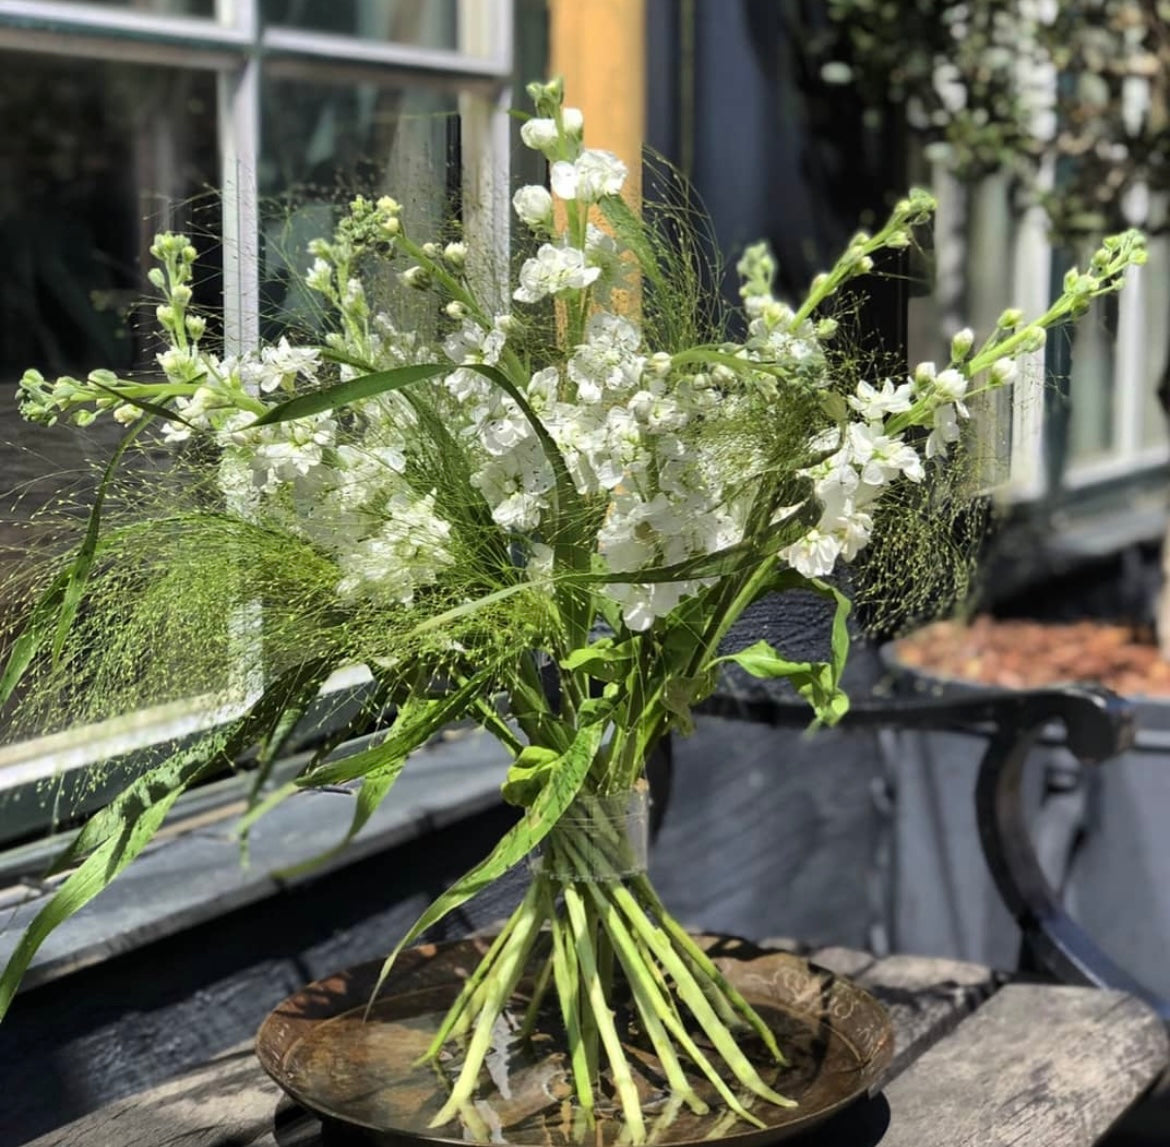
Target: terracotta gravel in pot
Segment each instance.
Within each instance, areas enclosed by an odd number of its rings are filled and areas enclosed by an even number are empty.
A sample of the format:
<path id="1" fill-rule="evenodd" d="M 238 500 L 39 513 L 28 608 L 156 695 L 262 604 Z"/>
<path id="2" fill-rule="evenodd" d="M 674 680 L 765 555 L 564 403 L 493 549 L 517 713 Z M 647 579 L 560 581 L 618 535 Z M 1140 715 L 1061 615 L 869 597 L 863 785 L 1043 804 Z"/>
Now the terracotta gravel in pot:
<path id="1" fill-rule="evenodd" d="M 1097 682 L 1124 696 L 1170 697 L 1170 662 L 1162 660 L 1155 644 L 1128 625 L 1090 620 L 1062 624 L 981 616 L 968 623 L 945 621 L 933 623 L 894 643 L 895 655 L 901 665 L 944 678 L 958 678 L 1006 688 L 1025 688 L 1072 682 Z"/>

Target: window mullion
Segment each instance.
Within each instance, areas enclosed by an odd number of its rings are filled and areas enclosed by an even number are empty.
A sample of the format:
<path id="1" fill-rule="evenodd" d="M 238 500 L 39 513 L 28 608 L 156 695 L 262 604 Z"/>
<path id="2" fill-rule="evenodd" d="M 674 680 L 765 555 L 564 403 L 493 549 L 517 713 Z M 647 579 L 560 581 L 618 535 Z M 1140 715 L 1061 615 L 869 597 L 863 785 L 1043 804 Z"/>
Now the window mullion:
<path id="1" fill-rule="evenodd" d="M 237 353 L 256 345 L 259 335 L 259 211 L 257 172 L 259 153 L 260 60 L 258 52 L 251 51 L 237 70 L 220 72 L 218 87 L 223 225 L 224 343 L 226 353 Z M 253 9 L 243 14 L 254 16 L 253 0 L 236 0 L 236 7 Z"/>

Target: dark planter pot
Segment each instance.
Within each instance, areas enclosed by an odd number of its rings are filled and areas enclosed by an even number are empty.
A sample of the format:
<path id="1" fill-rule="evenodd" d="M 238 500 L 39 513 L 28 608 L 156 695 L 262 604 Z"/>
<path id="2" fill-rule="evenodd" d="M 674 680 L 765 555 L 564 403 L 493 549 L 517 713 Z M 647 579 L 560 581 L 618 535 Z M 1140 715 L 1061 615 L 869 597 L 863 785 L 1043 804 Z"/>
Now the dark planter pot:
<path id="1" fill-rule="evenodd" d="M 1170 810 L 1170 700 L 1127 698 L 1135 722 L 1131 747 L 1095 765 L 1082 765 L 1067 748 L 1065 731 L 1058 723 L 1045 730 L 1028 759 L 1022 791 L 1032 845 L 1050 886 L 1059 893 L 1064 908 L 1111 960 L 1160 997 L 1170 1000 L 1170 837 L 1165 829 Z M 898 780 L 897 944 L 902 949 L 936 953 L 1012 968 L 1020 951 L 1021 934 L 995 887 L 980 843 L 974 795 L 976 776 L 985 745 L 965 734 L 912 730 L 892 733 Z M 903 665 L 893 645 L 882 650 L 899 692 L 957 697 L 988 687 L 936 675 Z"/>

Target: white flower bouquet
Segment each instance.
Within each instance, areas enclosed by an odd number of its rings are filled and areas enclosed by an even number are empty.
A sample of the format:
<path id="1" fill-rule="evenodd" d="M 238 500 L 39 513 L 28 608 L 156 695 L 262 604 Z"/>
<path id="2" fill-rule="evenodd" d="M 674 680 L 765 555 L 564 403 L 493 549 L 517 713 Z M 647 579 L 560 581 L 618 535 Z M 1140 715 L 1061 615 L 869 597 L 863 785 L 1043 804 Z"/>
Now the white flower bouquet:
<path id="1" fill-rule="evenodd" d="M 907 491 L 928 489 L 955 463 L 972 394 L 1011 383 L 1019 356 L 1120 281 L 1144 253 L 1136 232 L 1110 238 L 1046 313 L 1031 321 L 1009 309 L 983 343 L 962 331 L 942 369 L 923 362 L 907 377 L 862 376 L 833 315 L 840 291 L 886 249 L 907 247 L 933 208 L 929 195 L 913 191 L 874 235 L 861 233 L 795 309 L 772 297 L 773 262 L 762 244 L 742 256 L 739 328 L 723 312 L 674 216 L 636 215 L 619 196 L 627 168 L 614 154 L 582 147 L 582 120 L 555 83 L 530 87 L 537 109 L 522 138 L 549 159 L 551 188 L 522 187 L 513 206 L 534 242 L 505 290 L 487 256 L 458 238 L 424 242 L 397 201 L 356 199 L 332 236 L 314 241 L 305 282 L 321 301 L 325 335 L 218 357 L 191 295 L 195 250 L 181 234 L 157 237 L 161 379 L 131 380 L 97 369 L 84 380 L 25 374 L 20 391 L 27 418 L 85 424 L 107 414 L 128 426 L 75 548 L 38 567 L 0 682 L 0 701 L 37 716 L 64 699 L 78 718 L 115 712 L 146 698 L 241 687 L 233 662 L 256 659 L 264 681 L 230 719 L 152 767 L 86 823 L 60 861 L 72 870 L 31 926 L 0 980 L 2 1010 L 45 933 L 103 889 L 151 838 L 180 794 L 255 748 L 256 784 L 240 830 L 292 792 L 359 782 L 351 836 L 387 795 L 412 752 L 452 721 L 474 721 L 514 758 L 503 794 L 524 812 L 491 853 L 429 907 L 386 962 L 427 928 L 542 846 L 529 889 L 452 1006 L 428 1054 L 460 1048 L 437 1126 L 469 1112 L 497 1017 L 525 984 L 524 1039 L 541 1013 L 562 1025 L 579 1116 L 588 1123 L 601 1095 L 611 1096 L 634 1143 L 647 1134 L 627 1055 L 631 1040 L 652 1051 L 676 1100 L 706 1110 L 692 1079 L 707 1080 L 709 1097 L 752 1124 L 754 1103 L 789 1104 L 740 1046 L 745 1033 L 782 1064 L 774 1034 L 663 907 L 646 876 L 636 824 L 647 755 L 672 728 L 684 731 L 724 665 L 791 682 L 820 722 L 834 723 L 848 707 L 839 682 L 848 647 L 848 598 L 824 578 L 880 540 L 909 528 Z M 394 721 L 363 749 L 342 757 L 323 747 L 292 782 L 272 789 L 267 778 L 291 728 L 333 670 L 358 664 L 370 671 L 373 713 L 393 707 Z M 833 607 L 831 654 L 824 662 L 791 660 L 763 641 L 729 654 L 721 647 L 735 620 L 761 596 L 795 589 L 822 595 Z M 140 447 L 176 444 L 150 484 L 118 470 Z M 404 330 L 393 307 L 404 298 L 425 301 L 431 318 Z"/>

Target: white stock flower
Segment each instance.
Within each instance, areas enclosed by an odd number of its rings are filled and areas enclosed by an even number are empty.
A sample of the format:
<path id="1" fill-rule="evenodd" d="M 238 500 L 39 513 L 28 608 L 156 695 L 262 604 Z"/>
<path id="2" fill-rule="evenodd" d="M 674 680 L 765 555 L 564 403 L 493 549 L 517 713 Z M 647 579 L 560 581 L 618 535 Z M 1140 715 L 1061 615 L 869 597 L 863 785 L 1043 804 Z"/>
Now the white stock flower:
<path id="1" fill-rule="evenodd" d="M 933 428 L 926 442 L 925 453 L 928 459 L 946 456 L 948 444 L 957 441 L 961 433 L 956 412 L 956 407 L 948 404 L 941 404 L 933 412 Z"/>
<path id="2" fill-rule="evenodd" d="M 898 438 L 884 435 L 874 428 L 854 423 L 849 426 L 848 447 L 852 461 L 860 467 L 861 481 L 879 487 L 902 474 L 912 481 L 921 481 L 925 475 L 921 459 L 916 450 Z"/>
<path id="3" fill-rule="evenodd" d="M 551 194 L 545 187 L 538 185 L 526 185 L 517 190 L 512 201 L 515 212 L 522 222 L 534 231 L 550 229 L 553 218 L 553 202 Z"/>
<path id="4" fill-rule="evenodd" d="M 1018 375 L 1018 364 L 1015 359 L 1005 358 L 993 363 L 989 370 L 989 381 L 992 386 L 998 387 L 1010 385 L 1015 381 Z"/>
<path id="5" fill-rule="evenodd" d="M 523 143 L 529 148 L 546 154 L 556 147 L 559 137 L 555 120 L 551 118 L 533 117 L 527 120 L 521 125 L 520 133 Z"/>
<path id="6" fill-rule="evenodd" d="M 569 289 L 582 289 L 592 283 L 600 273 L 599 268 L 586 266 L 584 252 L 572 247 L 557 247 L 550 244 L 543 244 L 538 251 L 537 256 L 529 259 L 522 265 L 519 276 L 520 284 L 513 294 L 514 299 L 522 302 L 535 303 L 549 295 L 555 295 Z"/>
<path id="7" fill-rule="evenodd" d="M 454 362 L 461 365 L 476 364 L 496 365 L 505 344 L 505 336 L 498 319 L 490 330 L 486 331 L 477 323 L 465 319 L 459 329 L 449 334 L 443 343 L 444 353 Z"/>
<path id="8" fill-rule="evenodd" d="M 584 115 L 580 108 L 566 106 L 561 109 L 561 121 L 566 135 L 579 139 L 583 133 L 584 121 Z"/>
<path id="9" fill-rule="evenodd" d="M 292 346 L 284 335 L 278 345 L 265 347 L 262 351 L 258 382 L 261 392 L 267 393 L 280 388 L 290 388 L 298 375 L 315 382 L 321 354 L 317 348 Z"/>
<path id="10" fill-rule="evenodd" d="M 332 288 L 332 267 L 325 259 L 317 257 L 312 266 L 305 276 L 305 282 L 306 286 L 319 292 L 329 292 Z"/>
<path id="11" fill-rule="evenodd" d="M 568 364 L 568 376 L 577 386 L 579 399 L 586 402 L 599 402 L 606 390 L 626 391 L 639 384 L 645 365 L 645 357 L 637 353 L 641 343 L 641 331 L 627 319 L 604 312 L 599 312 L 590 317 L 585 330 L 585 342 L 578 346 Z"/>
<path id="12" fill-rule="evenodd" d="M 815 527 L 796 542 L 780 550 L 778 556 L 799 573 L 808 578 L 817 578 L 826 576 L 831 573 L 842 550 L 841 541 L 833 535 L 825 533 Z"/>
<path id="13" fill-rule="evenodd" d="M 562 160 L 554 163 L 550 171 L 550 182 L 554 193 L 562 199 L 593 203 L 604 197 L 619 194 L 628 174 L 627 166 L 612 152 L 600 149 L 586 149 L 572 162 Z"/>
<path id="14" fill-rule="evenodd" d="M 909 382 L 895 388 L 892 379 L 886 378 L 880 390 L 864 381 L 859 382 L 855 396 L 850 396 L 847 400 L 849 405 L 868 421 L 875 422 L 882 421 L 889 413 L 901 413 L 909 410 L 913 401 L 913 386 Z"/>
<path id="15" fill-rule="evenodd" d="M 948 368 L 939 373 L 934 381 L 933 396 L 945 403 L 954 403 L 962 416 L 967 417 L 967 410 L 961 401 L 966 394 L 968 386 L 968 379 L 960 372 L 952 368 Z"/>
<path id="16" fill-rule="evenodd" d="M 343 598 L 366 597 L 385 599 L 407 605 L 412 603 L 416 589 L 433 583 L 444 569 L 455 563 L 449 547 L 451 525 L 436 514 L 433 493 L 420 498 L 400 492 L 392 498 L 386 509 L 386 517 L 375 534 L 359 541 L 338 555 L 338 564 L 343 574 L 335 590 Z"/>
<path id="17" fill-rule="evenodd" d="M 480 428 L 480 440 L 485 450 L 491 455 L 497 457 L 509 454 L 519 445 L 525 442 L 535 434 L 525 416 L 514 403 L 508 402 L 496 415 L 487 419 Z"/>
<path id="18" fill-rule="evenodd" d="M 555 367 L 549 367 L 535 373 L 531 378 L 527 387 L 527 393 L 531 406 L 539 413 L 550 407 L 557 401 L 559 388 L 560 377 L 559 370 Z"/>

